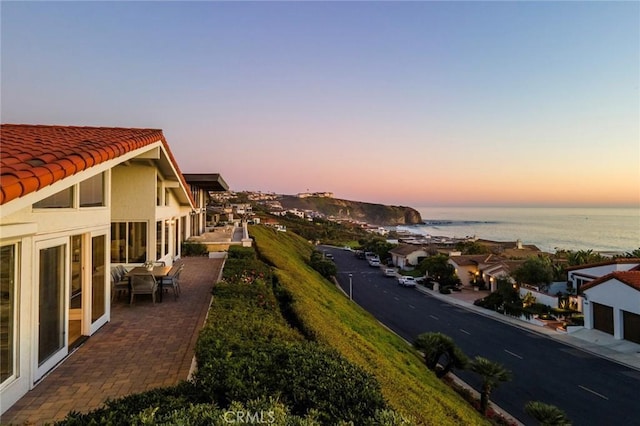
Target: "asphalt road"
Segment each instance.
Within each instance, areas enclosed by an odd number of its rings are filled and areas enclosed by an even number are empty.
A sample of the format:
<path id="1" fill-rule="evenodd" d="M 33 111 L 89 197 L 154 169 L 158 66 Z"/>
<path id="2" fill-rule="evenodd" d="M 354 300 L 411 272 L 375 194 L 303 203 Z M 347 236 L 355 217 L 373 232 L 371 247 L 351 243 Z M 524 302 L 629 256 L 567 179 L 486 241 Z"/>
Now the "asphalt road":
<path id="1" fill-rule="evenodd" d="M 512 381 L 503 383 L 492 392 L 490 399 L 526 425 L 537 425 L 536 421 L 525 413 L 523 407 L 529 401 L 536 400 L 555 405 L 563 410 L 575 425 L 640 425 L 640 372 L 561 343 L 539 334 L 495 320 L 424 294 L 415 289 L 398 286 L 396 279 L 383 276 L 381 269 L 369 267 L 366 261 L 358 259 L 351 252 L 337 248 L 321 246 L 320 249 L 333 254 L 338 270 L 338 282 L 348 295 L 350 273 L 353 298 L 355 302 L 370 312 L 381 322 L 411 343 L 421 333 L 438 331 L 452 337 L 458 346 L 471 358 L 479 355 L 504 365 L 513 375 Z M 455 370 L 455 374 L 479 391 L 480 379 L 475 373 Z"/>

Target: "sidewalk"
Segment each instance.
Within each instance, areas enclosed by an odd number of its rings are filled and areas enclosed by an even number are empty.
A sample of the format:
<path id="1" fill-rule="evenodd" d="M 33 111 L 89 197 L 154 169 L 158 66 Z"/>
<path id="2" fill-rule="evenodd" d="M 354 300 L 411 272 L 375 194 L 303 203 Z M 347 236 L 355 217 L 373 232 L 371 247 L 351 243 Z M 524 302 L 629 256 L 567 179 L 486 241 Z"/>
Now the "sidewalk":
<path id="1" fill-rule="evenodd" d="M 449 303 L 454 304 L 487 317 L 535 332 L 569 345 L 640 371 L 640 345 L 628 341 L 615 339 L 612 335 L 597 330 L 581 329 L 571 334 L 536 325 L 474 305 L 473 301 L 483 297 L 487 294 L 469 291 L 456 292 L 446 295 L 440 293 L 421 286 L 417 286 L 418 291 Z"/>
<path id="2" fill-rule="evenodd" d="M 196 340 L 204 323 L 211 300 L 211 289 L 219 277 L 224 260 L 201 257 L 188 257 L 180 260 L 186 265 L 181 277 L 181 295 L 176 301 L 169 292 L 162 303 L 152 304 L 151 298 L 138 297 L 133 305 L 129 305 L 127 296 L 113 302 L 111 309 L 111 320 L 69 356 L 5 413 L 0 418 L 0 424 L 39 425 L 61 420 L 72 410 L 86 412 L 99 407 L 107 400 L 160 387 L 170 386 L 187 379 L 191 371 Z"/>

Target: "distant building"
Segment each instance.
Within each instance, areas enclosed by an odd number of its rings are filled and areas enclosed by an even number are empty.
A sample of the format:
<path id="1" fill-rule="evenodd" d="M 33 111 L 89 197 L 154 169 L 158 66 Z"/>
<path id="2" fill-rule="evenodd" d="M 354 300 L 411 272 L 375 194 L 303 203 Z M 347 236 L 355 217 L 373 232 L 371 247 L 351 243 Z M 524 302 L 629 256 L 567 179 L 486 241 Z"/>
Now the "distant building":
<path id="1" fill-rule="evenodd" d="M 297 196 L 299 198 L 318 197 L 325 198 L 333 198 L 334 194 L 331 192 L 316 192 L 312 193 L 306 192 L 304 193 L 298 193 Z"/>

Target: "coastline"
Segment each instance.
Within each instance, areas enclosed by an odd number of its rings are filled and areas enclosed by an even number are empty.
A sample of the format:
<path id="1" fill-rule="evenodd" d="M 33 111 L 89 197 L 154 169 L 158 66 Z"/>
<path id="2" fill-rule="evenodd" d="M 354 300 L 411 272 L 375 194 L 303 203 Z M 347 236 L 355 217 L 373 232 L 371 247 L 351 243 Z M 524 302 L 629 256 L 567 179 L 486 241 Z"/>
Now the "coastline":
<path id="1" fill-rule="evenodd" d="M 415 225 L 397 226 L 396 229 L 424 236 L 465 239 L 466 238 L 478 238 L 496 241 L 513 241 L 520 240 L 525 244 L 533 244 L 545 252 L 554 253 L 559 250 L 592 250 L 605 255 L 622 254 L 637 249 L 640 245 L 640 210 L 632 207 L 622 208 L 605 207 L 601 208 L 533 207 L 514 207 L 510 208 L 484 207 L 417 207 L 423 219 L 423 224 Z"/>

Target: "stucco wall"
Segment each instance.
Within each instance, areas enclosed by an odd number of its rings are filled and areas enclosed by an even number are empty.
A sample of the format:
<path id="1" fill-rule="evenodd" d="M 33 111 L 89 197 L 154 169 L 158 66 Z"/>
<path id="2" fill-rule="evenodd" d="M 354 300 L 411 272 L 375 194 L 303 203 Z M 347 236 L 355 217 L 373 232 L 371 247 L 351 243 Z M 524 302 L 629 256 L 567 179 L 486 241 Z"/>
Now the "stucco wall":
<path id="1" fill-rule="evenodd" d="M 602 304 L 638 314 L 640 314 L 640 291 L 636 290 L 625 284 L 615 279 L 611 280 L 584 291 L 589 302 L 594 302 Z"/>

